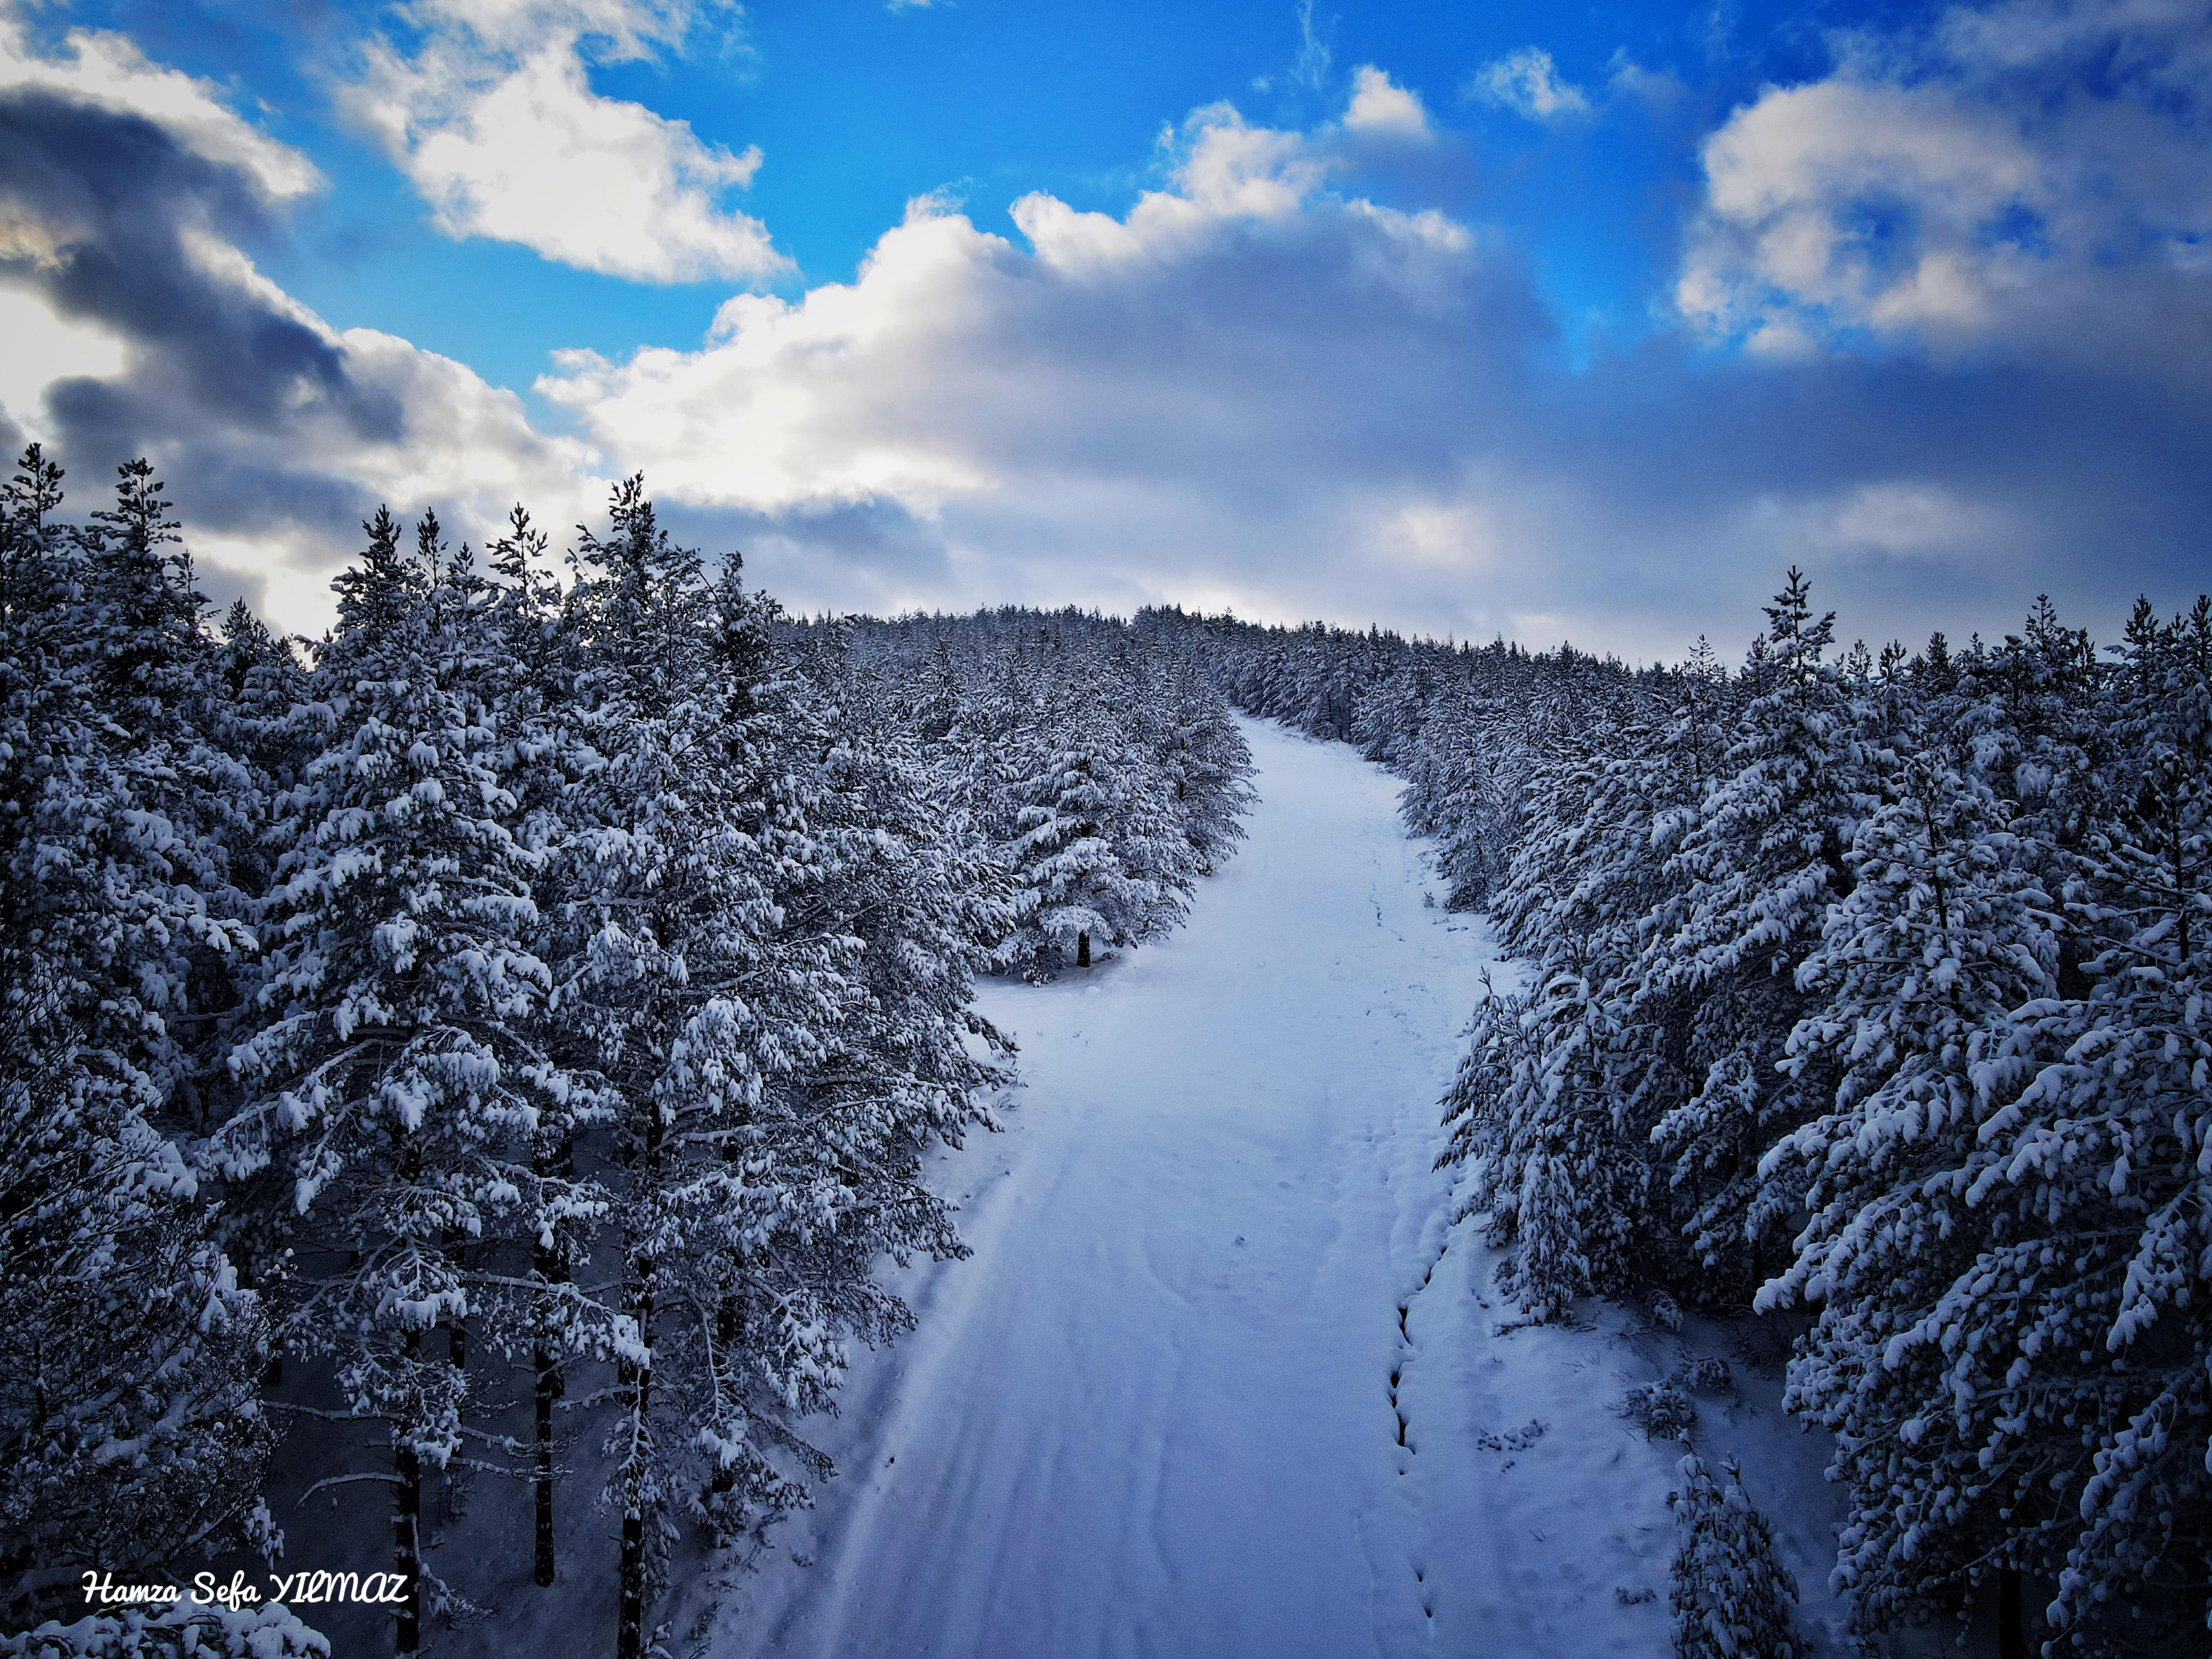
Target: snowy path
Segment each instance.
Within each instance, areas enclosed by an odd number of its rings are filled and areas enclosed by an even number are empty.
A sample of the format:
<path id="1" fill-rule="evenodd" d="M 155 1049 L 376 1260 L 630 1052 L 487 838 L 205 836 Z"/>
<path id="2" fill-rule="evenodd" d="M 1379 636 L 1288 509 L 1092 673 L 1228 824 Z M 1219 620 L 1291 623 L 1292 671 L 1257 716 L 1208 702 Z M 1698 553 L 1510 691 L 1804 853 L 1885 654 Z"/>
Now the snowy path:
<path id="1" fill-rule="evenodd" d="M 1008 1103 L 1007 1129 L 938 1161 L 934 1181 L 960 1200 L 972 1260 L 902 1275 L 920 1328 L 890 1352 L 863 1356 L 822 1440 L 842 1470 L 813 1512 L 793 1519 L 690 1651 L 739 1656 L 1349 1656 L 1423 1653 L 1649 1654 L 1665 1650 L 1664 1570 L 1674 1540 L 1663 1502 L 1678 1447 L 1647 1446 L 1612 1413 L 1625 1382 L 1664 1373 L 1668 1340 L 1607 1310 L 1594 1328 L 1492 1334 L 1503 1310 L 1484 1310 L 1489 1257 L 1467 1227 L 1447 1237 L 1450 1177 L 1433 1173 L 1437 1108 L 1488 954 L 1480 926 L 1425 906 L 1420 849 L 1400 832 L 1393 781 L 1347 750 L 1248 723 L 1263 799 L 1239 856 L 1204 889 L 1185 932 L 1092 975 L 987 992 L 987 1011 L 1018 1035 L 1025 1086 Z M 1615 1588 L 1657 1589 L 1657 1601 L 1621 1606 Z"/>

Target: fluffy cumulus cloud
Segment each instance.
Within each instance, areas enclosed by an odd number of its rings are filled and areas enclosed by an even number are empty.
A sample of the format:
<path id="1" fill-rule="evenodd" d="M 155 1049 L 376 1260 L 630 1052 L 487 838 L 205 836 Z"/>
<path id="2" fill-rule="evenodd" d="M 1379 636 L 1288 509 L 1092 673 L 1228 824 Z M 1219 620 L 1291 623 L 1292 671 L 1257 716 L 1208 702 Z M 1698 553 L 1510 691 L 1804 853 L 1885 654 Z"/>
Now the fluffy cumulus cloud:
<path id="1" fill-rule="evenodd" d="M 1342 120 L 1346 131 L 1364 137 L 1419 143 L 1430 143 L 1434 137 L 1425 107 L 1418 94 L 1395 83 L 1384 70 L 1367 64 L 1355 71 L 1353 94 Z"/>
<path id="2" fill-rule="evenodd" d="M 1357 192 L 1340 120 L 1303 133 L 1252 125 L 1224 105 L 1197 112 L 1171 138 L 1164 183 L 1117 217 L 1030 194 L 1002 228 L 928 198 L 879 241 L 854 283 L 728 301 L 698 349 L 568 356 L 539 386 L 623 471 L 638 467 L 707 534 L 741 541 L 768 585 L 798 603 L 836 607 L 1073 600 L 1116 607 L 1169 599 L 1284 619 L 1316 616 L 1650 653 L 1678 649 L 1702 629 L 1747 639 L 1784 567 L 1802 562 L 1869 635 L 2008 626 L 2041 589 L 2109 623 L 2135 586 L 2175 587 L 2192 514 L 2211 507 L 2197 403 L 2063 366 L 2032 374 L 1856 356 L 1714 368 L 1669 337 L 1570 373 L 1527 270 L 1482 227 L 1380 205 Z M 2079 554 L 2124 523 L 2137 556 L 2098 570 Z"/>
<path id="3" fill-rule="evenodd" d="M 752 515 L 774 536 L 835 539 L 860 514 L 872 548 L 892 514 L 910 561 L 878 572 L 876 602 L 968 602 L 1072 593 L 1121 605 L 1172 596 L 1291 612 L 1325 607 L 1335 573 L 1313 556 L 1317 538 L 1353 560 L 1376 538 L 1432 574 L 1455 557 L 1431 527 L 1449 520 L 1467 423 L 1495 424 L 1501 401 L 1526 384 L 1547 331 L 1522 279 L 1469 228 L 1439 214 L 1402 212 L 1330 190 L 1334 137 L 1261 128 L 1217 106 L 1194 114 L 1173 138 L 1169 182 L 1118 218 L 1034 193 L 1012 204 L 1011 238 L 927 198 L 878 244 L 853 284 L 818 287 L 798 301 L 743 295 L 726 304 L 702 349 L 642 351 L 622 362 L 574 354 L 538 389 L 571 410 L 595 443 L 679 501 Z M 804 566 L 770 577 L 800 599 L 831 597 Z"/>
<path id="4" fill-rule="evenodd" d="M 1704 331 L 1777 355 L 1802 354 L 1842 337 L 1943 353 L 1995 350 L 2130 356 L 2146 364 L 2212 358 L 2212 30 L 2197 0 L 2008 0 L 1994 7 L 1953 9 L 1911 39 L 1839 38 L 1834 72 L 1808 83 L 1770 88 L 1711 136 L 1703 148 L 1707 187 L 1675 295 L 1681 311 Z"/>
<path id="5" fill-rule="evenodd" d="M 1521 47 L 1483 65 L 1463 86 L 1463 94 L 1470 99 L 1512 112 L 1534 121 L 1549 121 L 1589 114 L 1592 106 L 1589 96 L 1579 88 L 1559 75 L 1550 52 L 1536 47 Z"/>
<path id="6" fill-rule="evenodd" d="M 555 261 L 634 280 L 659 283 L 772 277 L 789 268 L 760 221 L 727 204 L 727 197 L 750 184 L 763 160 L 757 146 L 735 154 L 637 103 L 599 96 L 589 84 L 589 62 L 637 58 L 737 24 L 733 8 L 709 8 L 704 16 L 675 0 L 417 0 L 405 10 L 407 46 L 383 35 L 365 46 L 341 97 L 343 106 L 375 137 L 432 208 L 437 227 L 455 238 L 479 236 L 519 244 Z"/>
<path id="7" fill-rule="evenodd" d="M 336 331 L 262 275 L 245 248 L 276 233 L 285 205 L 319 183 L 312 166 L 239 119 L 213 88 L 149 64 L 116 37 L 77 33 L 52 58 L 32 52 L 12 20 L 0 16 L 0 137 L 10 161 L 0 176 L 0 312 L 36 344 L 9 354 L 0 391 L 11 434 L 49 441 L 72 467 L 77 490 L 92 489 L 120 459 L 149 454 L 190 515 L 210 588 L 252 596 L 291 625 L 315 627 L 329 615 L 328 580 L 349 550 L 351 524 L 380 499 L 405 510 L 436 506 L 468 532 L 492 526 L 523 495 L 565 514 L 592 495 L 588 452 L 532 431 L 516 398 L 488 386 L 466 367 L 373 330 Z"/>

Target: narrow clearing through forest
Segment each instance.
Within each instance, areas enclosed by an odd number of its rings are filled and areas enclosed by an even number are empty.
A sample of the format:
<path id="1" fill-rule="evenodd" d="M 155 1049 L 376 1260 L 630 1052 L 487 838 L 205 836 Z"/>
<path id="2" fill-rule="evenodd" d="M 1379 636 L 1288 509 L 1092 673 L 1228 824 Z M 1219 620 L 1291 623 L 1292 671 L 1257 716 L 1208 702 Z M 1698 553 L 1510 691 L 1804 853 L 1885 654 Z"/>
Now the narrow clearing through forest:
<path id="1" fill-rule="evenodd" d="M 840 1416 L 817 1437 L 841 1468 L 813 1511 L 790 1519 L 708 1624 L 679 1620 L 678 1651 L 740 1656 L 1058 1656 L 1653 1655 L 1667 1649 L 1666 1575 L 1675 1538 L 1664 1499 L 1681 1446 L 1646 1443 L 1613 1410 L 1627 1385 L 1667 1375 L 1685 1352 L 1680 1340 L 1620 1309 L 1589 1308 L 1570 1328 L 1513 1329 L 1474 1226 L 1450 1227 L 1452 1175 L 1435 1172 L 1438 1106 L 1492 951 L 1482 923 L 1425 906 L 1422 848 L 1401 834 L 1393 780 L 1349 750 L 1247 721 L 1261 798 L 1242 852 L 1200 891 L 1188 927 L 1160 945 L 1047 987 L 993 986 L 984 1009 L 1018 1037 L 1023 1083 L 1002 1108 L 1007 1129 L 933 1161 L 933 1183 L 958 1200 L 971 1260 L 896 1273 L 920 1327 L 890 1351 L 859 1356 Z M 1774 1413 L 1771 1382 L 1747 1378 L 1744 1396 L 1702 1403 L 1701 1451 L 1739 1454 L 1805 1591 L 1808 1632 L 1837 1616 L 1824 1588 L 1832 1504 L 1818 1475 L 1823 1453 Z"/>

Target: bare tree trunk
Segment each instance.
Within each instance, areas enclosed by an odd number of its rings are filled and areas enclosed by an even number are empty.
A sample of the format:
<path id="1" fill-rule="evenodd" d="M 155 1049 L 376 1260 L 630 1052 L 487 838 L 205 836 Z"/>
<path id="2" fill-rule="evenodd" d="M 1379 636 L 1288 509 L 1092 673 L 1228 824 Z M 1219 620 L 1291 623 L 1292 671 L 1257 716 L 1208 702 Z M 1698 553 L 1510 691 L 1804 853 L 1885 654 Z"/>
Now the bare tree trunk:
<path id="1" fill-rule="evenodd" d="M 556 1577 L 554 1514 L 553 1405 L 562 1385 L 550 1348 L 541 1340 L 534 1346 L 536 1440 L 533 1488 L 535 1516 L 534 1579 L 538 1587 L 551 1587 Z"/>
<path id="2" fill-rule="evenodd" d="M 556 1578 L 554 1507 L 554 1405 L 563 1391 L 563 1379 L 550 1334 L 550 1313 L 542 1307 L 538 1313 L 538 1332 L 532 1351 L 535 1390 L 535 1452 L 533 1478 L 534 1528 L 534 1581 L 539 1587 L 551 1587 Z M 533 1265 L 541 1281 L 549 1286 L 566 1281 L 567 1265 L 557 1248 L 539 1247 L 535 1249 Z M 556 1155 L 540 1166 L 540 1176 L 562 1175 L 573 1169 L 573 1147 L 565 1139 Z"/>
<path id="3" fill-rule="evenodd" d="M 395 1627 L 395 1653 L 408 1656 L 419 1650 L 421 1636 L 421 1582 L 422 1573 L 421 1528 L 422 1483 L 419 1453 L 405 1440 L 405 1425 L 395 1425 L 394 1462 L 397 1477 L 393 1498 L 394 1569 L 403 1585 Z M 407 1359 L 413 1360 L 419 1346 L 419 1335 L 410 1329 L 404 1341 Z"/>
<path id="4" fill-rule="evenodd" d="M 1086 931 L 1079 933 L 1077 966 L 1080 968 L 1089 968 L 1091 964 L 1091 953 L 1089 936 Z"/>
<path id="5" fill-rule="evenodd" d="M 1997 1589 L 1998 1659 L 2027 1659 L 2024 1613 L 2025 1586 L 2021 1572 L 2016 1568 L 2007 1567 L 2000 1570 Z"/>
<path id="6" fill-rule="evenodd" d="M 465 1467 L 451 1462 L 441 1471 L 439 1486 L 439 1519 L 441 1526 L 463 1517 L 467 1509 L 469 1473 Z M 465 1316 L 455 1316 L 447 1326 L 448 1359 L 460 1400 L 467 1399 L 466 1380 L 468 1338 Z M 459 1246 L 457 1242 L 451 1249 L 458 1268 L 459 1262 Z"/>
<path id="7" fill-rule="evenodd" d="M 649 1360 L 635 1367 L 631 1389 L 634 1414 L 618 1568 L 619 1599 L 617 1659 L 642 1659 L 646 1607 L 644 1466 L 652 1377 Z M 649 1293 L 639 1300 L 640 1341 L 649 1354 L 653 1307 Z"/>
<path id="8" fill-rule="evenodd" d="M 719 1365 L 726 1371 L 735 1372 L 734 1358 L 742 1346 L 744 1332 L 744 1309 L 736 1297 L 725 1297 L 717 1308 L 715 1338 Z M 736 1479 L 734 1469 L 719 1466 L 710 1478 L 708 1489 L 709 1498 L 722 1497 L 734 1490 Z"/>

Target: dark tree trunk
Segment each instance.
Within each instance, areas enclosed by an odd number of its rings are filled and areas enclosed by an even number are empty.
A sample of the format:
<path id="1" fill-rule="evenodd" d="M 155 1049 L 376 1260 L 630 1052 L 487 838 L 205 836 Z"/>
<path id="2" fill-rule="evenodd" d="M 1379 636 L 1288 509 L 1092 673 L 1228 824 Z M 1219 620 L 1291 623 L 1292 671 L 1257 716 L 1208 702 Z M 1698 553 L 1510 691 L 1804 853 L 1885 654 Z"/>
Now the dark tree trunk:
<path id="1" fill-rule="evenodd" d="M 441 1473 L 439 1489 L 439 1517 L 441 1523 L 449 1523 L 465 1516 L 468 1496 L 468 1470 L 459 1463 L 449 1463 Z M 467 1334 L 465 1319 L 456 1317 L 448 1327 L 448 1361 L 462 1400 L 466 1401 Z"/>
<path id="2" fill-rule="evenodd" d="M 2008 1567 L 2000 1570 L 1997 1590 L 1998 1659 L 2027 1659 L 2024 1612 L 2025 1588 L 2022 1574 L 2016 1569 Z"/>
<path id="3" fill-rule="evenodd" d="M 618 1573 L 619 1601 L 617 1659 L 642 1659 L 646 1607 L 644 1462 L 650 1408 L 651 1367 L 649 1361 L 635 1368 L 631 1385 L 634 1419 L 621 1539 Z M 641 1297 L 639 1306 L 640 1340 L 649 1354 L 653 1309 L 651 1296 Z"/>
<path id="4" fill-rule="evenodd" d="M 1091 964 L 1091 954 L 1090 939 L 1087 931 L 1079 933 L 1077 959 L 1077 967 L 1088 969 Z"/>
<path id="5" fill-rule="evenodd" d="M 538 1333 L 532 1352 L 535 1389 L 535 1437 L 533 1484 L 534 1525 L 534 1581 L 539 1587 L 551 1587 L 556 1578 L 554 1510 L 554 1403 L 563 1393 L 564 1383 L 550 1334 L 551 1314 L 542 1307 L 538 1313 Z M 541 1282 L 549 1286 L 566 1282 L 566 1260 L 556 1246 L 534 1248 L 533 1266 Z M 541 1159 L 538 1170 L 541 1177 L 564 1176 L 573 1171 L 573 1145 L 565 1139 L 554 1156 Z"/>
<path id="6" fill-rule="evenodd" d="M 550 1349 L 542 1341 L 534 1347 L 536 1441 L 534 1479 L 534 1580 L 539 1587 L 550 1587 L 555 1583 L 553 1407 L 561 1383 Z"/>
<path id="7" fill-rule="evenodd" d="M 641 1503 L 634 1497 L 625 1513 L 621 1536 L 620 1578 L 620 1604 L 617 1659 L 640 1659 L 642 1650 L 643 1596 L 643 1520 Z"/>
<path id="8" fill-rule="evenodd" d="M 422 1481 L 419 1455 L 412 1448 L 403 1444 L 395 1449 L 396 1482 L 393 1510 L 394 1569 L 403 1581 L 403 1598 L 396 1617 L 395 1652 L 403 1656 L 416 1653 L 420 1646 L 421 1576 L 420 1528 L 422 1504 Z"/>
<path id="9" fill-rule="evenodd" d="M 619 1368 L 633 1418 L 623 1484 L 623 1512 L 618 1569 L 617 1659 L 642 1659 L 646 1609 L 646 1507 L 647 1459 L 651 1455 L 649 1422 L 654 1299 L 649 1266 L 631 1240 L 626 1246 L 626 1263 L 643 1361 Z M 658 1186 L 658 1162 L 665 1127 L 657 1107 L 647 1106 L 636 1187 L 640 1192 L 652 1193 Z"/>
<path id="10" fill-rule="evenodd" d="M 738 1366 L 736 1358 L 743 1344 L 744 1326 L 743 1305 L 735 1296 L 725 1297 L 718 1306 L 716 1318 L 717 1366 L 732 1379 L 732 1388 L 736 1388 Z M 710 1498 L 720 1498 L 734 1490 L 736 1477 L 733 1468 L 718 1467 L 709 1480 L 708 1490 Z"/>

